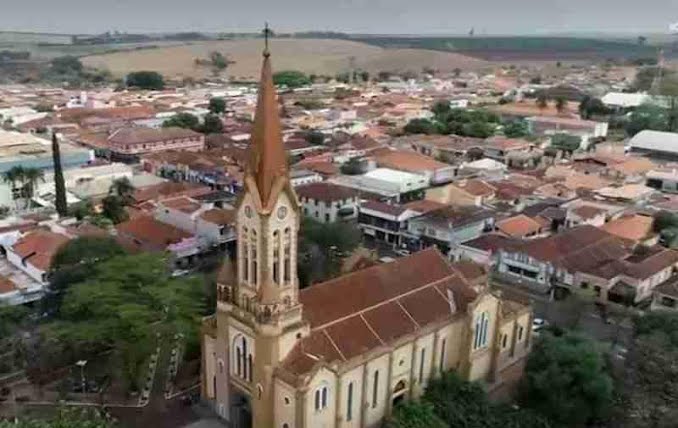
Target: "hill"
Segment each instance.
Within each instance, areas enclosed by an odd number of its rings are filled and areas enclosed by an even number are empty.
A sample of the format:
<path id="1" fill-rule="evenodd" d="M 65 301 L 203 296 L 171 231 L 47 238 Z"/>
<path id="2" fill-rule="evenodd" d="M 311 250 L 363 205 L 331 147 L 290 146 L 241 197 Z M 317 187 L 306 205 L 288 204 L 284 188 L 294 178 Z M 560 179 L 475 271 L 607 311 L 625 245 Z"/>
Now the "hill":
<path id="1" fill-rule="evenodd" d="M 427 66 L 443 71 L 450 71 L 456 68 L 465 70 L 487 67 L 488 63 L 482 60 L 455 53 L 423 49 L 397 48 L 389 49 L 360 42 L 329 39 L 277 39 L 271 40 L 271 49 L 274 54 L 274 65 L 277 70 L 293 69 L 310 73 L 332 75 L 349 70 L 352 57 L 356 68 L 363 69 L 373 73 L 380 71 L 418 71 Z M 83 63 L 88 66 L 107 69 L 117 76 L 123 76 L 130 71 L 141 70 L 155 70 L 169 77 L 183 77 L 202 78 L 210 75 L 210 68 L 196 65 L 196 59 L 205 59 L 209 57 L 210 52 L 216 51 L 221 53 L 234 63 L 228 67 L 228 75 L 238 79 L 251 79 L 257 77 L 260 66 L 262 43 L 261 38 L 241 40 L 193 42 L 179 46 L 163 47 L 87 56 L 82 58 Z"/>

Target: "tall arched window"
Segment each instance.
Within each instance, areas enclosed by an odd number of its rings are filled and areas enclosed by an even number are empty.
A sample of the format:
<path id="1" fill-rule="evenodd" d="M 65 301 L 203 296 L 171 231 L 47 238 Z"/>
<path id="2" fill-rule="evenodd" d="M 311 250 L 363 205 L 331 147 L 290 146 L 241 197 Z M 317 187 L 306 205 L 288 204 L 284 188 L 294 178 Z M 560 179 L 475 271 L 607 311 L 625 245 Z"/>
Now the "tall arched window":
<path id="1" fill-rule="evenodd" d="M 350 382 L 347 389 L 347 402 L 346 417 L 346 421 L 351 421 L 352 419 L 353 394 L 353 382 Z"/>
<path id="2" fill-rule="evenodd" d="M 249 259 L 250 261 L 249 255 L 248 234 L 248 230 L 245 226 L 243 229 L 241 240 L 242 265 L 242 278 L 245 283 L 249 283 Z"/>
<path id="3" fill-rule="evenodd" d="M 474 343 L 473 350 L 477 349 L 482 348 L 487 346 L 488 335 L 489 325 L 489 312 L 482 312 L 476 319 L 475 326 L 474 339 Z"/>
<path id="4" fill-rule="evenodd" d="M 283 266 L 284 274 L 284 283 L 286 284 L 291 281 L 291 231 L 289 227 L 284 230 L 284 268 Z"/>
<path id="5" fill-rule="evenodd" d="M 272 270 L 273 274 L 273 281 L 277 284 L 281 284 L 280 273 L 280 234 L 278 230 L 273 231 L 273 238 L 272 242 L 273 250 Z"/>
<path id="6" fill-rule="evenodd" d="M 379 372 L 380 371 L 376 370 L 373 375 L 373 381 L 372 402 L 372 407 L 376 409 L 378 397 L 378 388 L 379 376 Z"/>
<path id="7" fill-rule="evenodd" d="M 251 232 L 251 257 L 252 261 L 251 270 L 251 283 L 256 287 L 258 283 L 258 253 L 257 249 L 258 245 L 257 234 L 256 230 L 253 229 Z"/>
<path id="8" fill-rule="evenodd" d="M 327 408 L 328 404 L 328 386 L 324 385 L 316 389 L 314 396 L 314 405 L 316 412 Z"/>
<path id="9" fill-rule="evenodd" d="M 252 354 L 249 348 L 247 340 L 244 335 L 237 335 L 233 341 L 233 374 L 246 381 L 252 382 Z"/>
<path id="10" fill-rule="evenodd" d="M 423 384 L 424 378 L 425 359 L 426 357 L 426 349 L 422 348 L 420 352 L 419 373 L 419 379 L 418 379 L 420 384 Z"/>
<path id="11" fill-rule="evenodd" d="M 439 369 L 440 372 L 443 373 L 445 369 L 446 363 L 446 340 L 444 337 L 441 342 L 440 358 Z"/>

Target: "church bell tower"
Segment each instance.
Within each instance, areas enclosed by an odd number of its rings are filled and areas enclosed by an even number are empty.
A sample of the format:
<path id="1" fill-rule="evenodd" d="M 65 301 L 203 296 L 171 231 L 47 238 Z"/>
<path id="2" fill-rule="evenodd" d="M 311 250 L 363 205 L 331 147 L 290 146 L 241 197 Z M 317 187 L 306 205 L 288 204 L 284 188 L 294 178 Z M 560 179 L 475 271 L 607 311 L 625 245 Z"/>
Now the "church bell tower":
<path id="1" fill-rule="evenodd" d="M 302 318 L 297 275 L 297 239 L 300 217 L 298 200 L 289 180 L 287 158 L 282 139 L 276 91 L 273 81 L 270 55 L 267 44 L 263 58 L 258 98 L 250 146 L 250 156 L 245 171 L 243 192 L 238 200 L 236 221 L 238 246 L 236 267 L 223 269 L 218 282 L 218 332 L 228 346 L 231 392 L 238 391 L 248 397 L 253 427 L 268 427 L 274 424 L 274 396 L 273 373 L 278 364 L 287 356 L 297 339 L 309 330 Z M 235 425 L 245 425 L 232 420 Z"/>

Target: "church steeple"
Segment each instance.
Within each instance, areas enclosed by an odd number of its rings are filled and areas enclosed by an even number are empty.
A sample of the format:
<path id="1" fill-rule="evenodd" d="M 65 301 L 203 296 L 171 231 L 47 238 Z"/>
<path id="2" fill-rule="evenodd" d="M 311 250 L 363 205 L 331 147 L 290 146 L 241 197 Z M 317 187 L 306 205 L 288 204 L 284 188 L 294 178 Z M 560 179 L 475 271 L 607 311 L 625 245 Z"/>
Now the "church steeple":
<path id="1" fill-rule="evenodd" d="M 281 130 L 275 86 L 273 82 L 273 75 L 267 41 L 263 54 L 263 60 L 257 104 L 251 141 L 251 152 L 249 162 L 246 169 L 246 174 L 256 185 L 262 208 L 270 208 L 274 198 L 274 188 L 278 179 L 282 178 L 286 180 L 288 175 L 287 160 L 282 140 Z M 268 38 L 268 31 L 265 37 Z"/>

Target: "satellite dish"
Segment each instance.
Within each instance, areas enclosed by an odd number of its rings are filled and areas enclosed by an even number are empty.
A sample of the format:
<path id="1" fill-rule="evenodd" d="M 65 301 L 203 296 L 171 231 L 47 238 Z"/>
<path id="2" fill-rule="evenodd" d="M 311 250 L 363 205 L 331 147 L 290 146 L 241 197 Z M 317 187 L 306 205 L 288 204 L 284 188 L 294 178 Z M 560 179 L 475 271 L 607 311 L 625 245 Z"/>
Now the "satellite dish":
<path id="1" fill-rule="evenodd" d="M 677 35 L 678 35 L 678 22 L 674 23 L 669 25 L 669 30 L 670 34 Z"/>

